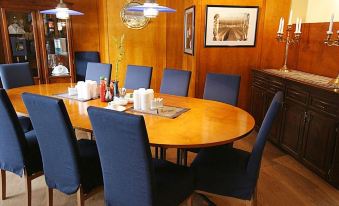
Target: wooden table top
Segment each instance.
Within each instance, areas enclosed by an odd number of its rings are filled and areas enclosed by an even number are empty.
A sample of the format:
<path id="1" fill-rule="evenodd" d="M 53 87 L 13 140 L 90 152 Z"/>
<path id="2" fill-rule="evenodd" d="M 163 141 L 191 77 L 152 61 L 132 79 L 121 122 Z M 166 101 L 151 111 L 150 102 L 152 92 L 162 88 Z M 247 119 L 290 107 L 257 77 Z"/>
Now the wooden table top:
<path id="1" fill-rule="evenodd" d="M 154 146 L 160 146 L 170 148 L 194 148 L 215 146 L 233 142 L 247 135 L 253 130 L 255 122 L 252 116 L 242 109 L 218 102 L 194 98 L 157 94 L 154 96 L 164 98 L 165 105 L 189 108 L 190 110 L 176 118 L 172 119 L 152 115 L 144 114 L 150 144 Z M 22 100 L 21 93 L 26 92 L 48 96 L 67 92 L 67 88 L 74 85 L 67 83 L 61 84 L 57 84 L 37 85 L 17 88 L 9 90 L 7 92 L 16 111 L 23 114 L 27 114 L 27 111 Z M 87 112 L 88 106 L 106 107 L 108 103 L 102 103 L 99 99 L 86 102 L 81 102 L 73 100 L 64 99 L 65 104 L 74 128 L 81 129 L 88 131 L 92 131 L 92 129 Z"/>

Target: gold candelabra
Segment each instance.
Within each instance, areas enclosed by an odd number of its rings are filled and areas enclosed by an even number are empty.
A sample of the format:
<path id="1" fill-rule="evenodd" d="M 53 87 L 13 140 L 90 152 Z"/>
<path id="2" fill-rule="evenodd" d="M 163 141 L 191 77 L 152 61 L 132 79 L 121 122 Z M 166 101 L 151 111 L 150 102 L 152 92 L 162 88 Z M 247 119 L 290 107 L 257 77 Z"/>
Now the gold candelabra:
<path id="1" fill-rule="evenodd" d="M 294 38 L 291 34 L 292 30 L 292 25 L 288 25 L 287 28 L 286 33 L 287 33 L 285 37 L 283 32 L 278 32 L 277 35 L 277 41 L 281 43 L 285 43 L 285 49 L 284 60 L 284 64 L 280 71 L 284 72 L 288 72 L 290 71 L 287 66 L 288 57 L 289 51 L 289 46 L 292 45 L 297 44 L 300 42 L 301 38 L 301 31 L 297 30 L 294 33 Z"/>
<path id="2" fill-rule="evenodd" d="M 335 46 L 339 46 L 339 29 L 337 32 L 337 39 L 333 39 L 332 36 L 333 38 L 333 33 L 332 31 L 328 31 L 327 33 L 327 37 L 324 41 L 325 45 L 329 46 L 330 47 Z M 329 85 L 335 88 L 335 89 L 339 89 L 339 73 L 338 76 L 334 79 L 329 82 Z"/>

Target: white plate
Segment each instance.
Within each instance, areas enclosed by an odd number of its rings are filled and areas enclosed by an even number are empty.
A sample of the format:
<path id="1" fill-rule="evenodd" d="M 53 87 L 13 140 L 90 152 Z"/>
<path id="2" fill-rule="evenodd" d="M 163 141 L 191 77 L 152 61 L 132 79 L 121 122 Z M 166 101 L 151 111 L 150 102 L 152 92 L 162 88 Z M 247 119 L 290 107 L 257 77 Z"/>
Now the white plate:
<path id="1" fill-rule="evenodd" d="M 108 109 L 116 111 L 122 112 L 126 110 L 126 107 L 117 105 L 110 105 L 104 108 L 107 109 Z"/>

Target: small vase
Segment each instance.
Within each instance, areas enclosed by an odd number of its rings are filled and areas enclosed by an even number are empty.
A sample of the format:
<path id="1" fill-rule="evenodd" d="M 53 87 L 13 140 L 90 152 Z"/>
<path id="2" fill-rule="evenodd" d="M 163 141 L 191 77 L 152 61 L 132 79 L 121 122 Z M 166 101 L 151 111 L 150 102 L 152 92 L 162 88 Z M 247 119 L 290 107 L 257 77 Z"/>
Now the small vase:
<path id="1" fill-rule="evenodd" d="M 115 97 L 119 97 L 120 96 L 119 91 L 119 81 L 113 81 L 113 93 Z"/>

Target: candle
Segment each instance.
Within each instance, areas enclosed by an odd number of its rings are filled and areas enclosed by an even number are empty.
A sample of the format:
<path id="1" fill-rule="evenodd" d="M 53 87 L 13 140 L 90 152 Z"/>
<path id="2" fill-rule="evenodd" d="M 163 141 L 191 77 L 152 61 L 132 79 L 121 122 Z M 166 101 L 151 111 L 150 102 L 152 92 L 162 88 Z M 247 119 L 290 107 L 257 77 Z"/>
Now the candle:
<path id="1" fill-rule="evenodd" d="M 282 27 L 281 25 L 281 29 L 280 33 L 283 34 L 284 32 L 284 18 L 282 18 L 282 24 L 281 22 Z"/>
<path id="2" fill-rule="evenodd" d="M 329 33 L 333 34 L 333 26 L 334 18 L 334 14 L 332 14 L 329 26 L 328 34 Z"/>
<path id="3" fill-rule="evenodd" d="M 296 24 L 295 33 L 298 33 L 299 31 L 299 18 L 296 19 Z"/>
<path id="4" fill-rule="evenodd" d="M 282 16 L 280 19 L 278 31 L 277 33 L 280 34 L 282 29 L 282 18 L 283 20 Z"/>
<path id="5" fill-rule="evenodd" d="M 298 32 L 301 33 L 302 22 L 302 18 L 299 18 L 299 26 L 298 30 L 299 28 Z"/>
<path id="6" fill-rule="evenodd" d="M 288 25 L 292 25 L 293 11 L 292 9 L 290 12 L 290 14 L 288 24 Z"/>

